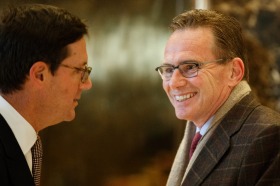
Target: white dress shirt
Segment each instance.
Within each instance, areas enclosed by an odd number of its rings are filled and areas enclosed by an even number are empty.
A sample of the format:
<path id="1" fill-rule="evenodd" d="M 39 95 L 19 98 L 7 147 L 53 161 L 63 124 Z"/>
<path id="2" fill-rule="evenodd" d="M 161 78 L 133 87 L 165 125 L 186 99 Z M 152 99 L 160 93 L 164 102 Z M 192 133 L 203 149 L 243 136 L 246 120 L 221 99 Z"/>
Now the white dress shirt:
<path id="1" fill-rule="evenodd" d="M 214 117 L 213 115 L 201 128 L 196 127 L 196 132 L 200 132 L 201 135 L 204 136 L 206 132 L 207 132 L 210 125 Z"/>
<path id="2" fill-rule="evenodd" d="M 37 138 L 37 134 L 33 127 L 9 104 L 1 95 L 0 97 L 0 114 L 4 117 L 15 136 L 16 139 L 25 157 L 29 167 L 29 168 L 32 173 L 32 158 L 31 149 L 34 144 L 35 143 Z"/>

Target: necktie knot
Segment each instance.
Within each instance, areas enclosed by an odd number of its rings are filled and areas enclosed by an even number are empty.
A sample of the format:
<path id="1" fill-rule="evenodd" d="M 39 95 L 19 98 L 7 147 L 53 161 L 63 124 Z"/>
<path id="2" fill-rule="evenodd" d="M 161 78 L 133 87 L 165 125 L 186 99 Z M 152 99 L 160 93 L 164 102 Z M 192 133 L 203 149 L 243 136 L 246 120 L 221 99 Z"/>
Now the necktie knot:
<path id="1" fill-rule="evenodd" d="M 197 132 L 194 137 L 192 141 L 189 155 L 190 160 L 195 150 L 198 143 L 202 136 L 200 133 L 201 132 Z"/>
<path id="2" fill-rule="evenodd" d="M 40 185 L 40 180 L 41 168 L 43 152 L 42 151 L 42 145 L 39 135 L 35 143 L 31 149 L 32 155 L 32 172 L 35 185 L 38 186 Z"/>

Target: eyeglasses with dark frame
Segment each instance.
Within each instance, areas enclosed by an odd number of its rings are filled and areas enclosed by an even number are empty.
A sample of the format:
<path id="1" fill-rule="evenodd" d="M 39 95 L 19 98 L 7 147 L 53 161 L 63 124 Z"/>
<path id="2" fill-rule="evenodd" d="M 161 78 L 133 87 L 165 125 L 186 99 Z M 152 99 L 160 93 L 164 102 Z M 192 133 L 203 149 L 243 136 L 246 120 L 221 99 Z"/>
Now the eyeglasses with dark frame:
<path id="1" fill-rule="evenodd" d="M 83 83 L 85 83 L 88 79 L 92 69 L 92 67 L 85 66 L 85 68 L 82 68 L 74 67 L 64 64 L 60 64 L 60 66 L 65 67 L 70 69 L 74 69 L 75 70 L 80 71 L 82 72 L 81 81 Z"/>
<path id="2" fill-rule="evenodd" d="M 178 69 L 180 72 L 184 77 L 189 78 L 196 77 L 198 74 L 198 70 L 202 68 L 202 66 L 206 64 L 218 62 L 225 61 L 225 59 L 221 59 L 223 58 L 215 60 L 214 61 L 202 62 L 189 61 L 183 62 L 177 66 L 176 66 L 169 64 L 165 64 L 156 68 L 155 70 L 158 71 L 160 75 L 163 80 L 170 80 L 172 76 L 175 69 Z"/>

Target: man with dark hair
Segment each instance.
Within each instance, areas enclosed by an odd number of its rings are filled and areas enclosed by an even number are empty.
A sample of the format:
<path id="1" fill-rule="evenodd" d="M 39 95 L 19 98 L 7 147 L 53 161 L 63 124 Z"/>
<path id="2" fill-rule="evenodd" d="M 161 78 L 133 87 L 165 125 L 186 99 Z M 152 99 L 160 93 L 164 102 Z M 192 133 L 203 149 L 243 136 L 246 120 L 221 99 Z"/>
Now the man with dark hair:
<path id="1" fill-rule="evenodd" d="M 82 91 L 90 89 L 92 85 L 89 75 L 92 68 L 87 66 L 87 61 L 86 42 L 84 36 L 87 35 L 87 26 L 77 17 L 63 9 L 48 5 L 34 4 L 29 4 L 16 7 L 11 7 L 4 10 L 1 16 L 0 23 L 0 185 L 40 185 L 40 166 L 42 154 L 38 132 L 47 127 L 63 121 L 70 121 L 74 119 L 75 115 L 75 109 L 81 96 Z"/>
<path id="2" fill-rule="evenodd" d="M 243 39 L 241 26 L 236 19 L 210 10 L 192 10 L 183 13 L 174 18 L 171 27 L 173 31 L 166 45 L 163 64 L 156 68 L 163 80 L 163 87 L 175 109 L 177 118 L 187 121 L 184 137 L 177 152 L 167 184 L 168 186 L 219 185 L 280 185 L 279 166 L 280 114 L 260 104 L 252 94 L 248 81 L 249 74 L 246 50 Z"/>

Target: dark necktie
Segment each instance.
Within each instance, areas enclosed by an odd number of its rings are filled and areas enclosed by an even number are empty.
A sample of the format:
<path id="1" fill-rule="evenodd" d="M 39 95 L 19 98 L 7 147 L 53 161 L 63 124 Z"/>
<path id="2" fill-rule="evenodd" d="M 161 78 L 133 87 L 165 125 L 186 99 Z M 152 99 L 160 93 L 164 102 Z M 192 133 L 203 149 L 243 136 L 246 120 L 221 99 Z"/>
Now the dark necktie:
<path id="1" fill-rule="evenodd" d="M 36 186 L 39 186 L 40 184 L 41 165 L 42 163 L 42 146 L 41 141 L 39 135 L 35 143 L 31 149 L 32 155 L 32 170 L 34 182 Z"/>
<path id="2" fill-rule="evenodd" d="M 199 132 L 197 132 L 194 137 L 192 141 L 190 150 L 189 154 L 189 158 L 190 160 L 195 150 L 198 143 L 202 136 Z"/>

